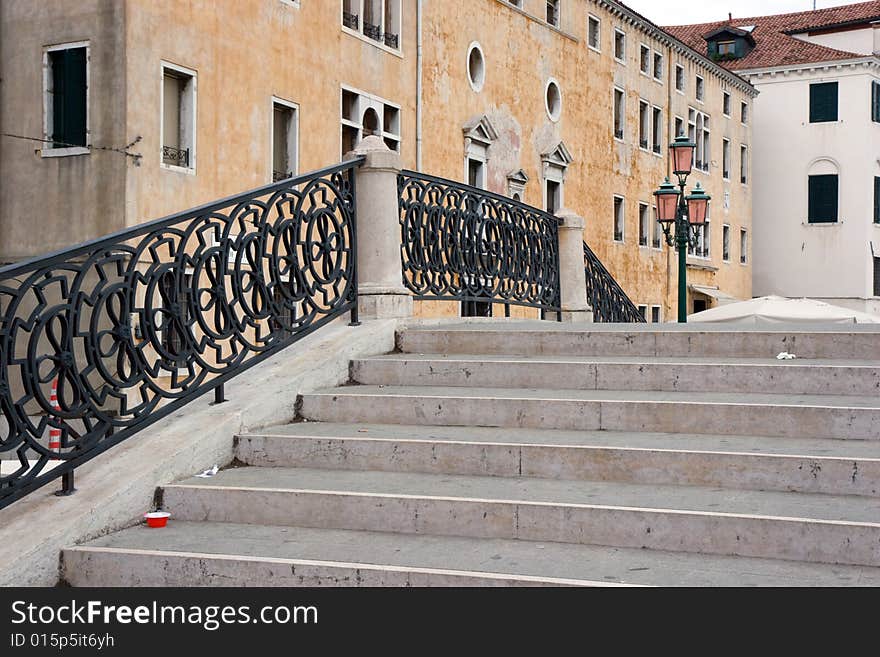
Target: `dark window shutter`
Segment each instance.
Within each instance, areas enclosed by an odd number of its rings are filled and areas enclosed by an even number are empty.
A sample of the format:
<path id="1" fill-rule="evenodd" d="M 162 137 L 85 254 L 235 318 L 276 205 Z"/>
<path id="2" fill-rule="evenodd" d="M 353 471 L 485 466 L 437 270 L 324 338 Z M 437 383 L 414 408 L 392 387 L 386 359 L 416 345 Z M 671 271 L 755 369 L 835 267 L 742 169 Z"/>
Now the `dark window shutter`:
<path id="1" fill-rule="evenodd" d="M 874 205 L 873 222 L 880 224 L 880 177 L 874 177 Z"/>
<path id="2" fill-rule="evenodd" d="M 873 272 L 873 296 L 880 296 L 880 257 L 874 257 L 873 260 L 874 265 Z"/>
<path id="3" fill-rule="evenodd" d="M 814 175 L 809 177 L 808 194 L 808 223 L 829 223 L 838 221 L 838 175 Z"/>
<path id="4" fill-rule="evenodd" d="M 875 80 L 872 84 L 872 120 L 875 122 L 880 122 L 880 84 Z"/>
<path id="5" fill-rule="evenodd" d="M 810 85 L 810 123 L 838 121 L 838 82 L 828 83 L 814 84 Z"/>
<path id="6" fill-rule="evenodd" d="M 56 141 L 56 147 L 64 147 L 69 144 L 86 146 L 86 48 L 75 48 L 51 53 L 53 88 L 52 139 Z"/>

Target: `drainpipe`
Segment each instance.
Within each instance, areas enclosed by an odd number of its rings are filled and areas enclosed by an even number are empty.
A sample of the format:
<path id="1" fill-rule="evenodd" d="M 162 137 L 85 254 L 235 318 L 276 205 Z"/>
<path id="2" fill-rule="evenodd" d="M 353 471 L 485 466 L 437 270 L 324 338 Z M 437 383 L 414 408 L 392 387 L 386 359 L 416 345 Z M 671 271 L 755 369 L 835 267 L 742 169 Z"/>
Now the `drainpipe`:
<path id="1" fill-rule="evenodd" d="M 417 0 L 417 6 L 416 10 L 417 20 L 417 87 L 416 110 L 416 170 L 422 171 L 422 86 L 423 64 L 423 36 L 422 32 L 423 12 L 423 0 Z"/>

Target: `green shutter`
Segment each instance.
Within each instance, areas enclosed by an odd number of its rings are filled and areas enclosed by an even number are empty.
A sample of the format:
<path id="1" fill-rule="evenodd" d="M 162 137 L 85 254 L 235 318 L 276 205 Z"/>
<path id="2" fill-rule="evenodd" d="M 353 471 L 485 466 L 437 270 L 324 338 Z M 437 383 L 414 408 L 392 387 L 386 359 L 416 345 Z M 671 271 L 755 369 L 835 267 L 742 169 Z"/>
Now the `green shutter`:
<path id="1" fill-rule="evenodd" d="M 830 82 L 810 85 L 810 123 L 838 121 L 838 82 Z"/>
<path id="2" fill-rule="evenodd" d="M 874 177 L 874 207 L 873 222 L 880 224 L 880 177 Z"/>
<path id="3" fill-rule="evenodd" d="M 56 142 L 55 147 L 64 147 L 72 145 L 86 146 L 86 48 L 75 48 L 66 50 L 55 51 L 50 54 L 51 58 L 53 93 L 52 139 Z"/>
<path id="4" fill-rule="evenodd" d="M 814 175 L 809 177 L 808 194 L 808 223 L 832 223 L 838 221 L 838 175 Z"/>
<path id="5" fill-rule="evenodd" d="M 872 120 L 875 122 L 880 122 L 880 83 L 873 81 L 872 84 Z"/>

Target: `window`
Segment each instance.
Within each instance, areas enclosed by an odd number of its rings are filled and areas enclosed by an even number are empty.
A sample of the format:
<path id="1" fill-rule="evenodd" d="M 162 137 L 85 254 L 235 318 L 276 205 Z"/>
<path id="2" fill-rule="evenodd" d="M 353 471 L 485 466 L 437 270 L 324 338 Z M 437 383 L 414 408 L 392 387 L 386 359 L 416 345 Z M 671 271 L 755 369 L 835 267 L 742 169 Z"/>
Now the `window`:
<path id="1" fill-rule="evenodd" d="M 546 0 L 546 19 L 547 23 L 558 28 L 560 24 L 560 13 L 559 8 L 560 0 Z"/>
<path id="2" fill-rule="evenodd" d="M 730 158 L 731 154 L 730 147 L 730 141 L 725 138 L 722 142 L 723 146 L 722 169 L 724 179 L 730 179 Z"/>
<path id="3" fill-rule="evenodd" d="M 561 182 L 547 179 L 549 180 L 545 180 L 545 210 L 550 214 L 555 214 L 561 207 Z"/>
<path id="4" fill-rule="evenodd" d="M 723 92 L 722 97 L 722 109 L 724 116 L 731 116 L 731 95 L 727 92 Z"/>
<path id="5" fill-rule="evenodd" d="M 374 135 L 382 137 L 390 150 L 400 152 L 401 111 L 399 107 L 381 98 L 355 90 L 342 87 L 341 92 L 341 148 L 343 156 L 353 150 L 364 137 Z"/>
<path id="6" fill-rule="evenodd" d="M 706 172 L 709 170 L 709 164 L 711 160 L 710 139 L 710 117 L 704 113 L 691 108 L 689 110 L 688 136 L 696 145 L 694 153 L 694 168 Z"/>
<path id="7" fill-rule="evenodd" d="M 661 53 L 655 52 L 653 56 L 653 76 L 655 80 L 661 81 L 663 74 L 663 56 Z"/>
<path id="8" fill-rule="evenodd" d="M 748 235 L 746 229 L 741 229 L 740 234 L 740 263 L 745 265 L 748 261 L 747 254 L 748 256 Z"/>
<path id="9" fill-rule="evenodd" d="M 696 77 L 695 88 L 696 100 L 702 102 L 704 99 L 704 80 L 701 76 L 697 75 Z"/>
<path id="10" fill-rule="evenodd" d="M 872 81 L 872 95 L 871 114 L 873 122 L 880 122 L 880 82 L 876 81 Z"/>
<path id="11" fill-rule="evenodd" d="M 615 88 L 613 92 L 614 129 L 614 135 L 615 139 L 624 140 L 625 116 L 625 98 L 623 90 Z"/>
<path id="12" fill-rule="evenodd" d="M 639 207 L 639 246 L 648 246 L 648 243 L 650 231 L 650 222 L 649 205 L 640 202 Z"/>
<path id="13" fill-rule="evenodd" d="M 87 42 L 53 47 L 44 53 L 44 138 L 48 142 L 41 154 L 51 156 L 80 154 L 88 152 L 88 82 L 89 48 Z"/>
<path id="14" fill-rule="evenodd" d="M 626 37 L 625 33 L 615 28 L 614 37 L 614 55 L 615 59 L 625 64 L 626 56 Z"/>
<path id="15" fill-rule="evenodd" d="M 284 276 L 272 289 L 272 299 L 276 307 L 269 321 L 270 330 L 274 333 L 280 333 L 282 338 L 290 335 L 295 327 L 297 322 L 296 293 L 289 281 L 289 276 Z"/>
<path id="16" fill-rule="evenodd" d="M 822 174 L 820 175 L 810 175 L 808 181 L 808 223 L 833 223 L 838 221 L 838 174 Z"/>
<path id="17" fill-rule="evenodd" d="M 717 51 L 719 55 L 735 55 L 735 41 L 723 41 L 717 43 Z"/>
<path id="18" fill-rule="evenodd" d="M 172 269 L 165 272 L 159 280 L 159 293 L 162 310 L 159 314 L 161 325 L 161 345 L 164 353 L 162 360 L 164 368 L 174 370 L 187 368 L 185 327 L 189 325 L 189 298 L 193 280 L 192 272 L 185 273 L 178 289 L 176 272 Z"/>
<path id="19" fill-rule="evenodd" d="M 342 23 L 344 27 L 356 32 L 373 41 L 395 50 L 400 50 L 401 0 L 343 0 L 343 6 Z"/>
<path id="20" fill-rule="evenodd" d="M 730 225 L 723 225 L 722 230 L 722 257 L 723 261 L 728 262 L 730 261 Z"/>
<path id="21" fill-rule="evenodd" d="M 676 91 L 684 93 L 685 89 L 685 73 L 684 68 L 681 64 L 676 64 L 675 69 L 675 87 Z"/>
<path id="22" fill-rule="evenodd" d="M 650 50 L 648 46 L 641 44 L 640 49 L 640 72 L 648 76 L 650 72 Z"/>
<path id="23" fill-rule="evenodd" d="M 661 323 L 661 307 L 656 305 L 651 307 L 651 323 Z"/>
<path id="24" fill-rule="evenodd" d="M 809 119 L 810 123 L 827 122 L 833 122 L 838 120 L 838 82 L 810 84 L 810 96 Z"/>
<path id="25" fill-rule="evenodd" d="M 273 111 L 272 120 L 272 180 L 276 181 L 292 177 L 297 172 L 298 142 L 298 109 L 296 105 L 273 97 L 272 107 Z"/>
<path id="26" fill-rule="evenodd" d="M 168 167 L 195 170 L 196 102 L 196 72 L 163 62 L 162 69 L 163 74 L 162 97 L 162 165 Z"/>
<path id="27" fill-rule="evenodd" d="M 663 131 L 664 129 L 662 117 L 662 110 L 654 106 L 653 111 L 652 128 L 653 126 L 652 145 L 652 149 L 655 154 L 661 154 L 663 141 Z"/>
<path id="28" fill-rule="evenodd" d="M 467 62 L 467 71 L 469 82 L 473 90 L 477 92 L 482 90 L 485 80 L 485 66 L 484 55 L 478 42 L 473 42 L 469 48 Z"/>
<path id="29" fill-rule="evenodd" d="M 880 177 L 874 176 L 874 190 L 873 213 L 873 223 L 880 224 Z"/>
<path id="30" fill-rule="evenodd" d="M 651 213 L 652 223 L 654 228 L 653 233 L 653 241 L 652 246 L 656 249 L 661 249 L 663 237 L 662 228 L 661 224 L 656 219 L 656 209 L 653 205 L 651 208 Z"/>
<path id="31" fill-rule="evenodd" d="M 600 21 L 597 17 L 590 15 L 588 18 L 588 46 L 593 49 L 599 51 L 601 47 L 601 25 Z"/>
<path id="32" fill-rule="evenodd" d="M 558 121 L 561 115 L 562 103 L 561 93 L 558 84 L 555 80 L 551 79 L 547 83 L 545 91 L 545 108 L 550 119 L 554 122 Z"/>
<path id="33" fill-rule="evenodd" d="M 748 180 L 748 151 L 747 146 L 741 144 L 741 155 L 740 162 L 741 166 L 740 171 L 740 178 L 742 184 L 747 184 Z"/>
<path id="34" fill-rule="evenodd" d="M 710 258 L 710 222 L 708 216 L 706 222 L 697 229 L 696 233 L 697 237 L 696 244 L 688 247 L 688 253 L 693 256 L 706 259 Z"/>
<path id="35" fill-rule="evenodd" d="M 675 117 L 674 124 L 674 137 L 676 138 L 685 134 L 684 127 L 684 123 L 682 117 Z"/>
<path id="36" fill-rule="evenodd" d="M 638 305 L 637 308 L 639 313 L 643 320 L 647 321 L 647 316 L 648 306 L 646 305 Z"/>
<path id="37" fill-rule="evenodd" d="M 741 102 L 741 122 L 746 125 L 749 121 L 749 105 L 745 102 Z"/>
<path id="38" fill-rule="evenodd" d="M 640 101 L 639 106 L 639 145 L 641 149 L 649 149 L 650 121 L 650 107 L 646 101 Z"/>
<path id="39" fill-rule="evenodd" d="M 614 232 L 613 239 L 617 242 L 624 242 L 624 199 L 621 197 L 615 196 L 613 200 L 613 209 L 614 215 L 613 219 L 614 225 Z"/>

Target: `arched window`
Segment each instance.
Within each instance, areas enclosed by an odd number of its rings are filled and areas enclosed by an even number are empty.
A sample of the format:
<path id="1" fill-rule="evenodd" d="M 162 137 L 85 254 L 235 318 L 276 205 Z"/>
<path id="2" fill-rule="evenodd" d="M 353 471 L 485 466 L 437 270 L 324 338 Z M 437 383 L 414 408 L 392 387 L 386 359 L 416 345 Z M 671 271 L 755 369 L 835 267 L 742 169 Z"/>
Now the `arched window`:
<path id="1" fill-rule="evenodd" d="M 836 223 L 839 219 L 839 168 L 836 162 L 828 158 L 820 158 L 811 163 L 808 171 L 807 192 L 807 219 L 809 224 L 828 223 Z"/>

